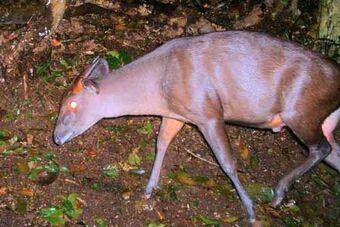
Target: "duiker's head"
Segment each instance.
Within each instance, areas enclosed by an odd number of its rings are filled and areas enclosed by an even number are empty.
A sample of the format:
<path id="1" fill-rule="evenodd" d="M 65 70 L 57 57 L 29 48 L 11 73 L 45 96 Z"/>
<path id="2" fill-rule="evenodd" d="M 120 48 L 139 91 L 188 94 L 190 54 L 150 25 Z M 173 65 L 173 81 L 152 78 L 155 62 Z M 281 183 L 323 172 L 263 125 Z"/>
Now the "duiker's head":
<path id="1" fill-rule="evenodd" d="M 108 65 L 105 59 L 101 59 L 97 57 L 90 66 L 89 65 L 82 75 L 78 76 L 71 87 L 70 91 L 67 92 L 62 103 L 54 132 L 54 140 L 56 144 L 61 145 L 79 135 L 85 131 L 98 121 L 103 118 L 101 113 L 102 105 L 100 101 L 100 80 L 109 74 L 109 70 Z"/>

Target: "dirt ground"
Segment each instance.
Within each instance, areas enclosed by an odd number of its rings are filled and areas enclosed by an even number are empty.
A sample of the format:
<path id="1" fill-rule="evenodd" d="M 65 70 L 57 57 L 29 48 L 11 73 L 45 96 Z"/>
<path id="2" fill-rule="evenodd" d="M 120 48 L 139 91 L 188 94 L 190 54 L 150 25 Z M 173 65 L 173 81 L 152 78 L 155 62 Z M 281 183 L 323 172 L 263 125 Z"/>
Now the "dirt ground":
<path id="1" fill-rule="evenodd" d="M 121 4 L 114 10 L 72 0 L 55 34 L 48 35 L 50 12 L 40 1 L 3 1 L 0 5 L 0 204 L 0 226 L 182 226 L 247 226 L 245 215 L 239 199 L 231 184 L 216 163 L 210 149 L 195 126 L 186 124 L 168 149 L 163 166 L 160 187 L 149 200 L 144 199 L 143 194 L 151 169 L 155 154 L 155 143 L 160 123 L 160 117 L 125 117 L 102 120 L 81 136 L 60 147 L 53 143 L 52 134 L 63 94 L 72 81 L 96 55 L 111 59 L 113 65 L 118 60 L 120 65 L 137 58 L 175 37 L 195 35 L 202 33 L 236 28 L 264 32 L 286 39 L 290 39 L 311 48 L 314 39 L 318 2 L 299 1 L 299 16 L 295 15 L 288 5 L 279 4 L 269 7 L 259 0 L 251 4 L 234 1 L 180 1 L 129 1 Z M 273 196 L 273 189 L 281 178 L 306 158 L 307 151 L 288 129 L 275 133 L 236 126 L 225 125 L 238 163 L 240 179 L 255 202 L 257 215 L 264 226 L 340 226 L 340 176 L 323 162 L 292 185 L 282 205 L 272 209 L 270 202 Z M 336 137 L 340 139 L 339 130 Z"/>

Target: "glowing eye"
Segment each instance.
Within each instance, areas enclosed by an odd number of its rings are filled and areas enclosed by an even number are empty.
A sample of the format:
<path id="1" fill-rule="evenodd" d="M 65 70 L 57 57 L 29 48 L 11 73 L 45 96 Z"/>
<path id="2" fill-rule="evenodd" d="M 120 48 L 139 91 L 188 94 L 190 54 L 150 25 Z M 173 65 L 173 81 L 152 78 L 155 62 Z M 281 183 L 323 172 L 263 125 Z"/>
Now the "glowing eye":
<path id="1" fill-rule="evenodd" d="M 70 104 L 70 106 L 73 110 L 74 109 L 77 107 L 77 103 L 74 101 L 73 100 Z"/>

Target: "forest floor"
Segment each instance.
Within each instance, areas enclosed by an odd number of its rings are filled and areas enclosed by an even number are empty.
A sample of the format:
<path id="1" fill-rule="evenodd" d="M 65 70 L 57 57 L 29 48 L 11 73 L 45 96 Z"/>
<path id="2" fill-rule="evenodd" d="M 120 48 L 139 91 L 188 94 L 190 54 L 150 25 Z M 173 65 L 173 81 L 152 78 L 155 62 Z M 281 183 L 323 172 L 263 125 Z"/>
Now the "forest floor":
<path id="1" fill-rule="evenodd" d="M 0 191 L 0 226 L 44 226 L 48 225 L 99 226 L 247 226 L 246 220 L 241 203 L 233 187 L 216 162 L 209 147 L 195 126 L 187 124 L 176 137 L 169 148 L 163 166 L 160 187 L 148 201 L 144 199 L 143 194 L 155 156 L 155 143 L 161 121 L 161 117 L 125 117 L 102 120 L 82 135 L 60 147 L 53 143 L 52 134 L 63 94 L 73 80 L 96 55 L 104 56 L 112 67 L 120 66 L 149 52 L 172 38 L 222 30 L 238 29 L 255 30 L 298 42 L 310 48 L 315 32 L 317 5 L 299 5 L 299 17 L 285 4 L 274 5 L 269 9 L 260 1 L 252 5 L 235 2 L 209 1 L 205 4 L 170 1 L 143 3 L 136 1 L 117 5 L 114 11 L 89 4 L 70 4 L 55 34 L 48 35 L 50 18 L 48 8 L 36 1 L 19 1 L 15 4 L 5 0 L 0 6 Z M 287 128 L 277 134 L 267 130 L 256 130 L 227 124 L 226 128 L 237 160 L 240 179 L 255 202 L 257 216 L 264 226 L 340 226 L 340 177 L 336 171 L 322 163 L 293 184 L 280 207 L 272 208 L 269 203 L 273 197 L 273 189 L 281 178 L 306 158 L 307 150 Z M 190 153 L 210 162 L 202 161 Z M 339 140 L 339 130 L 336 135 Z"/>

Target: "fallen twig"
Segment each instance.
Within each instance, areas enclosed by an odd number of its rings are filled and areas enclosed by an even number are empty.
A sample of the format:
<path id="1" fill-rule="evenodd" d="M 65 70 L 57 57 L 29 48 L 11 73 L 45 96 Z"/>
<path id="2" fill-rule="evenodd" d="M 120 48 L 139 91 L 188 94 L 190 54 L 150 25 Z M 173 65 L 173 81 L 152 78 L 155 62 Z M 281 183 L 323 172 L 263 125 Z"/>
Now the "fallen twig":
<path id="1" fill-rule="evenodd" d="M 65 182 L 72 183 L 72 184 L 79 185 L 79 183 L 77 183 L 77 182 L 66 178 L 65 181 Z"/>
<path id="2" fill-rule="evenodd" d="M 193 156 L 199 159 L 200 160 L 215 166 L 219 167 L 219 165 L 215 163 L 205 159 L 196 154 L 192 152 L 186 148 L 184 148 L 184 150 Z"/>

